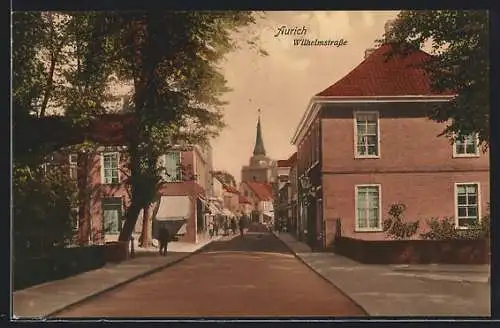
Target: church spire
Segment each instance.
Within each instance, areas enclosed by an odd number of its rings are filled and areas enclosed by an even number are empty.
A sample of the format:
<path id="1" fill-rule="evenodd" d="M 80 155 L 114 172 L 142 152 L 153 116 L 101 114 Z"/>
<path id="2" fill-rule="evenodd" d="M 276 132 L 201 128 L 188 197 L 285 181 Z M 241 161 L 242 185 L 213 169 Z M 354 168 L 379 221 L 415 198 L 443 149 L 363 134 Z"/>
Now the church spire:
<path id="1" fill-rule="evenodd" d="M 264 146 L 262 135 L 260 118 L 260 114 L 261 110 L 260 109 L 258 110 L 259 114 L 257 126 L 257 130 L 255 146 L 254 148 L 253 155 L 266 155 L 266 152 Z"/>

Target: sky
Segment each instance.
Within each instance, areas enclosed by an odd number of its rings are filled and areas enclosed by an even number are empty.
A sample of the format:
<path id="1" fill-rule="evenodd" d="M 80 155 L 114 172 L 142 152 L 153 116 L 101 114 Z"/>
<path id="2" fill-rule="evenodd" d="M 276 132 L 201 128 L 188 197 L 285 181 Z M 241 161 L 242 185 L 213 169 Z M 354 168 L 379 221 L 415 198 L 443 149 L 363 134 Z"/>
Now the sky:
<path id="1" fill-rule="evenodd" d="M 247 165 L 253 151 L 259 107 L 261 111 L 261 121 L 264 144 L 268 157 L 275 160 L 286 159 L 296 150 L 290 141 L 311 97 L 333 84 L 348 73 L 362 61 L 365 49 L 375 47 L 375 40 L 382 37 L 386 21 L 396 17 L 398 11 L 312 11 L 306 12 L 295 11 L 291 12 L 266 12 L 263 18 L 258 20 L 256 24 L 236 35 L 239 40 L 244 40 L 249 35 L 258 35 L 258 43 L 269 55 L 264 57 L 255 50 L 243 46 L 227 55 L 221 67 L 229 86 L 232 90 L 223 97 L 228 103 L 223 109 L 227 126 L 212 143 L 215 169 L 229 171 L 239 182 L 241 178 L 241 166 Z M 340 46 L 294 46 L 294 40 L 300 38 L 326 40 L 346 40 L 347 44 Z M 305 28 L 306 35 L 276 35 L 281 26 L 288 28 Z"/>

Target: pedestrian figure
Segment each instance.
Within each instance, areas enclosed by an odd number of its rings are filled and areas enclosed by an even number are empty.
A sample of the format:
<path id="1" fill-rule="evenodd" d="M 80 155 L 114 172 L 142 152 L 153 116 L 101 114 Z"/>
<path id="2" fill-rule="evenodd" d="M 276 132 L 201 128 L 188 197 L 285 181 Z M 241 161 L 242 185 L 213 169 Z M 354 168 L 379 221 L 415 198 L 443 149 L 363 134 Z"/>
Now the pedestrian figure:
<path id="1" fill-rule="evenodd" d="M 214 220 L 213 224 L 214 234 L 216 236 L 218 236 L 218 232 L 219 228 L 218 223 L 217 221 L 219 220 Z"/>
<path id="2" fill-rule="evenodd" d="M 213 219 L 209 221 L 209 235 L 211 239 L 214 235 L 214 221 Z"/>
<path id="3" fill-rule="evenodd" d="M 229 235 L 229 220 L 226 218 L 224 221 L 224 235 L 227 236 Z"/>
<path id="4" fill-rule="evenodd" d="M 159 233 L 159 242 L 160 246 L 159 249 L 160 255 L 166 256 L 167 254 L 167 249 L 168 243 L 170 240 L 170 233 L 168 229 L 164 227 L 161 227 Z"/>
<path id="5" fill-rule="evenodd" d="M 240 216 L 239 223 L 240 237 L 243 238 L 244 232 L 245 223 L 244 220 L 243 215 L 241 218 Z"/>
<path id="6" fill-rule="evenodd" d="M 235 218 L 233 217 L 231 220 L 231 228 L 233 236 L 235 234 L 236 234 L 237 227 L 237 223 Z"/>

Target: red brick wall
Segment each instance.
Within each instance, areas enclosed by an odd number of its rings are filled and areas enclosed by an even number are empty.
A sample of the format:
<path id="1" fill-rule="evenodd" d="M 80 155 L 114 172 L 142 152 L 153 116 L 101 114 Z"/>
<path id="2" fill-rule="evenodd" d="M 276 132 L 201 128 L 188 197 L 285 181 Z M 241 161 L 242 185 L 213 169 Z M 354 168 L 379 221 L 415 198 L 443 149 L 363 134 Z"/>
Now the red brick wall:
<path id="1" fill-rule="evenodd" d="M 386 235 L 380 232 L 354 232 L 355 209 L 355 184 L 381 184 L 382 218 L 386 217 L 390 205 L 396 202 L 402 202 L 408 207 L 404 215 L 410 220 L 418 219 L 424 221 L 433 217 L 454 216 L 455 197 L 454 190 L 454 183 L 467 182 L 479 182 L 481 186 L 481 214 L 485 214 L 490 197 L 489 192 L 489 153 L 485 153 L 476 158 L 453 158 L 452 146 L 446 137 L 437 137 L 446 125 L 433 122 L 425 117 L 425 107 L 421 104 L 391 104 L 374 108 L 367 105 L 355 108 L 365 110 L 380 109 L 380 159 L 354 159 L 354 121 L 352 108 L 330 108 L 322 120 L 322 172 L 324 208 L 324 220 L 331 220 L 338 217 L 342 219 L 343 235 L 367 240 L 384 239 Z M 327 231 L 328 239 L 332 238 L 332 231 Z"/>
<path id="2" fill-rule="evenodd" d="M 387 213 L 392 203 L 401 202 L 406 205 L 405 218 L 411 221 L 418 220 L 422 221 L 420 226 L 425 227 L 425 220 L 434 217 L 454 216 L 455 208 L 454 182 L 480 182 L 481 210 L 482 215 L 486 213 L 489 200 L 489 172 L 461 172 L 457 173 L 432 173 L 394 174 L 323 174 L 323 184 L 324 218 L 328 220 L 341 217 L 343 236 L 369 240 L 385 239 L 385 234 L 381 232 L 355 232 L 355 184 L 381 184 L 381 194 L 382 218 L 387 217 Z M 327 231 L 330 241 L 335 232 Z"/>
<path id="3" fill-rule="evenodd" d="M 421 264 L 436 263 L 459 264 L 486 264 L 490 263 L 490 248 L 488 240 L 449 240 L 445 241 L 425 240 L 372 241 L 366 241 L 342 237 L 335 241 L 334 250 L 337 253 L 363 263 L 370 264 Z"/>
<path id="4" fill-rule="evenodd" d="M 477 158 L 452 158 L 452 147 L 447 137 L 437 137 L 443 130 L 446 125 L 433 122 L 422 115 L 418 117 L 413 117 L 418 108 L 405 108 L 410 105 L 399 104 L 390 106 L 399 106 L 398 113 L 401 117 L 393 117 L 397 115 L 391 107 L 386 115 L 382 109 L 380 112 L 380 159 L 354 159 L 354 121 L 352 110 L 338 110 L 338 115 L 331 115 L 327 118 L 322 119 L 322 142 L 323 146 L 322 157 L 322 170 L 326 172 L 352 172 L 367 171 L 372 172 L 382 170 L 413 171 L 446 170 L 485 170 L 489 168 L 489 153 L 483 154 Z M 362 110 L 370 110 L 369 107 Z"/>
<path id="5" fill-rule="evenodd" d="M 91 217 L 92 229 L 99 240 L 102 233 L 102 198 L 109 197 L 117 197 L 123 199 L 123 211 L 130 205 L 130 201 L 126 186 L 123 182 L 127 177 L 127 158 L 125 153 L 120 154 L 120 184 L 114 185 L 101 185 L 101 159 L 100 154 L 93 156 L 89 176 L 91 192 L 90 211 Z M 191 242 L 195 242 L 196 238 L 196 195 L 200 193 L 204 193 L 204 189 L 194 181 L 183 181 L 179 182 L 165 183 L 160 189 L 160 194 L 168 196 L 179 195 L 186 195 L 190 196 L 192 205 L 191 215 L 187 224 L 187 232 L 181 241 Z M 193 151 L 184 151 L 181 155 L 181 162 L 187 171 L 187 175 L 193 175 Z M 140 226 L 139 217 L 137 226 Z"/>

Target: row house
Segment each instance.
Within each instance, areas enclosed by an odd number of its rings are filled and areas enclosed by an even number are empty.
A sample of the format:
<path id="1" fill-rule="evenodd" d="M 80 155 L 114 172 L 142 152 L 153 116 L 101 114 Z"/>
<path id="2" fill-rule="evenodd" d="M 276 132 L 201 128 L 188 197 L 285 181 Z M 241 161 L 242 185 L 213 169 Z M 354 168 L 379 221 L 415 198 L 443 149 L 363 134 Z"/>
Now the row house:
<path id="1" fill-rule="evenodd" d="M 448 138 L 438 136 L 444 129 L 447 123 L 438 123 L 427 118 L 427 114 L 434 106 L 453 100 L 456 95 L 452 92 L 435 93 L 432 89 L 428 77 L 418 65 L 433 57 L 417 48 L 410 48 L 407 54 L 397 54 L 387 57 L 394 43 L 387 42 L 376 49 L 369 49 L 361 63 L 344 77 L 312 98 L 294 134 L 292 142 L 297 148 L 297 164 L 299 207 L 303 233 L 312 247 L 323 248 L 329 246 L 337 233 L 353 238 L 368 240 L 381 240 L 386 238 L 382 228 L 382 222 L 392 204 L 401 203 L 406 205 L 405 217 L 411 220 L 420 220 L 422 227 L 432 217 L 454 217 L 457 229 L 466 229 L 473 223 L 479 221 L 486 212 L 490 198 L 489 189 L 489 153 L 481 152 L 475 135 L 459 137 L 456 143 L 451 144 Z"/>
<path id="2" fill-rule="evenodd" d="M 243 181 L 240 185 L 240 193 L 252 203 L 253 209 L 251 218 L 253 222 L 267 223 L 272 224 L 274 223 L 273 196 L 273 188 L 271 184 L 266 182 L 247 181 Z"/>
<path id="3" fill-rule="evenodd" d="M 252 213 L 253 209 L 253 205 L 251 201 L 246 197 L 240 194 L 239 195 L 239 213 L 243 216 L 250 217 Z"/>
<path id="4" fill-rule="evenodd" d="M 278 172 L 279 190 L 278 192 L 276 205 L 277 209 L 277 214 L 281 222 L 283 229 L 285 225 L 288 232 L 293 232 L 296 228 L 293 222 L 293 209 L 294 205 L 292 200 L 293 196 L 293 186 L 296 182 L 292 181 L 292 179 L 296 179 L 293 169 L 295 165 L 296 153 L 295 153 L 285 160 L 277 160 Z"/>
<path id="5" fill-rule="evenodd" d="M 80 191 L 75 226 L 80 243 L 113 241 L 117 239 L 122 228 L 125 210 L 130 204 L 129 186 L 127 180 L 129 176 L 127 147 L 117 146 L 123 143 L 123 132 L 127 124 L 133 124 L 133 117 L 126 114 L 106 114 L 91 122 L 87 136 L 98 144 L 104 145 L 91 150 L 81 150 L 77 152 L 60 151 L 49 155 L 43 169 L 47 170 L 53 168 L 67 170 L 70 177 L 75 180 Z M 199 234 L 207 229 L 202 215 L 206 211 L 205 200 L 212 193 L 211 176 L 212 166 L 211 145 L 177 145 L 161 156 L 159 164 L 165 168 L 162 181 L 159 186 L 158 201 L 151 206 L 146 213 L 147 217 L 154 216 L 156 220 L 143 220 L 143 212 L 140 213 L 135 228 L 135 233 L 141 233 L 143 221 L 151 225 L 147 230 L 152 234 L 155 226 L 152 222 L 160 221 L 172 227 L 183 242 L 196 242 Z"/>
<path id="6" fill-rule="evenodd" d="M 141 209 L 134 233 L 141 233 L 143 221 L 151 223 L 149 229 L 154 237 L 160 224 L 167 225 L 172 232 L 178 235 L 181 241 L 196 243 L 198 239 L 198 234 L 204 233 L 206 226 L 204 219 L 204 200 L 207 196 L 209 171 L 211 166 L 207 161 L 206 157 L 199 145 L 190 145 L 182 146 L 178 145 L 173 147 L 160 157 L 159 165 L 163 166 L 162 179 L 158 191 L 158 200 L 146 214 L 153 214 L 154 219 L 143 220 L 144 213 Z M 89 154 L 79 153 L 78 158 L 81 174 L 80 188 L 88 189 L 88 195 L 85 201 L 80 201 L 80 220 L 83 224 L 80 230 L 80 242 L 90 241 L 116 241 L 122 228 L 125 209 L 130 205 L 129 187 L 127 180 L 129 174 L 127 152 L 125 147 L 108 146 L 110 147 L 99 147 L 96 152 Z"/>

